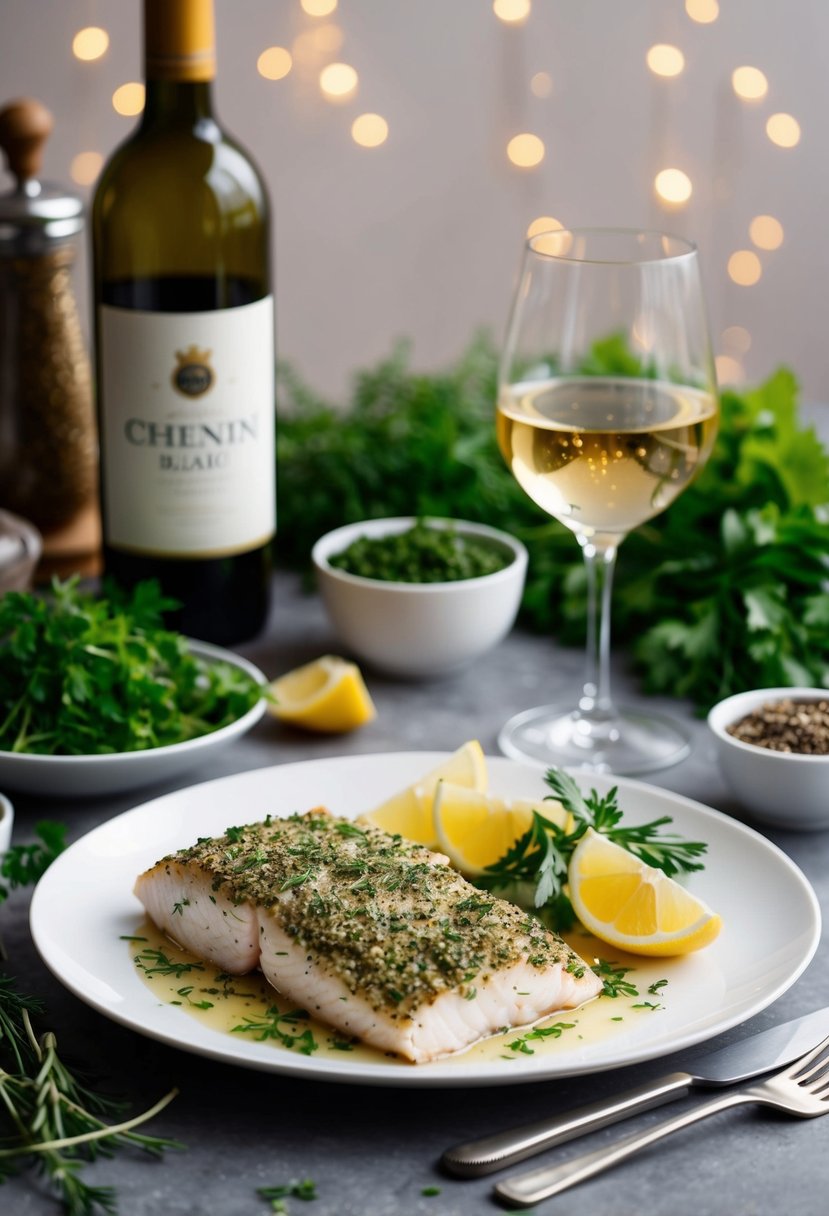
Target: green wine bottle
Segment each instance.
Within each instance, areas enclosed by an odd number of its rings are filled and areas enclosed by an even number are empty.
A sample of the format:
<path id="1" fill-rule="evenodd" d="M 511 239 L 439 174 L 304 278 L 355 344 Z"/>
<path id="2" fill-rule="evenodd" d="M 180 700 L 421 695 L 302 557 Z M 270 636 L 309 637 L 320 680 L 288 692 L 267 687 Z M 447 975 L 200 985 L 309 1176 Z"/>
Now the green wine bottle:
<path id="1" fill-rule="evenodd" d="M 144 0 L 145 106 L 138 128 L 115 152 L 102 172 L 93 203 L 93 254 L 105 573 L 126 586 L 153 576 L 180 605 L 169 624 L 194 637 L 229 645 L 259 633 L 267 616 L 275 502 L 273 301 L 269 272 L 269 207 L 262 180 L 248 156 L 218 126 L 211 107 L 211 82 L 215 73 L 213 0 Z"/>

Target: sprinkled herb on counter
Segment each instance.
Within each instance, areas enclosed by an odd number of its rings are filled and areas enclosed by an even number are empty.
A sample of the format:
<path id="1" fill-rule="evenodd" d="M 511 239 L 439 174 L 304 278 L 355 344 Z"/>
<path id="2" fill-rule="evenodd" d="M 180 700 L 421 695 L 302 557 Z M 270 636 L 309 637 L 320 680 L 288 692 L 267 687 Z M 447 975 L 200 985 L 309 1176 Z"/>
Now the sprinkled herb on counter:
<path id="1" fill-rule="evenodd" d="M 785 698 L 775 702 L 768 702 L 726 729 L 737 740 L 773 751 L 809 755 L 829 755 L 829 697 L 814 701 L 801 701 Z"/>
<path id="2" fill-rule="evenodd" d="M 512 555 L 493 544 L 476 537 L 459 533 L 454 527 L 436 527 L 421 519 L 406 531 L 375 537 L 363 536 L 354 541 L 343 551 L 328 558 L 330 565 L 353 575 L 377 580 L 416 583 L 448 582 L 480 577 L 494 573 L 506 567 L 512 560 Z"/>

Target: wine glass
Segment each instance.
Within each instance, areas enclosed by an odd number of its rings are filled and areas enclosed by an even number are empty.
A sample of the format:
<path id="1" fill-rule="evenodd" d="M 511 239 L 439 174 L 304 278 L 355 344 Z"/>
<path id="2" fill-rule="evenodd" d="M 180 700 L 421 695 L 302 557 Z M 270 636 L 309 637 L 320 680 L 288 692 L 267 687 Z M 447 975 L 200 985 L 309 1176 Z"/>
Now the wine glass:
<path id="1" fill-rule="evenodd" d="M 643 773 L 675 763 L 689 753 L 690 741 L 684 727 L 663 715 L 615 708 L 610 691 L 610 610 L 612 579 L 618 547 L 631 530 L 664 510 L 682 492 L 709 456 L 717 430 L 718 402 L 696 247 L 682 238 L 658 232 L 599 228 L 543 232 L 527 240 L 500 366 L 497 427 L 500 449 L 515 479 L 539 506 L 573 531 L 584 556 L 588 585 L 587 670 L 578 705 L 548 705 L 518 713 L 501 730 L 498 743 L 505 754 L 545 765 L 567 765 L 620 774 Z"/>

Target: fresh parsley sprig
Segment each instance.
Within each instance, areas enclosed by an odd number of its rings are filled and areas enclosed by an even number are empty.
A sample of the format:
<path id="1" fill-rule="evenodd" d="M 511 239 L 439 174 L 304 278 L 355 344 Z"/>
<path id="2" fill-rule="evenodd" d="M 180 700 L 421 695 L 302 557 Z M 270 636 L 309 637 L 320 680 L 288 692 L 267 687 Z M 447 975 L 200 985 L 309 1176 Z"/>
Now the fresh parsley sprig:
<path id="1" fill-rule="evenodd" d="M 488 867 L 477 883 L 487 889 L 507 892 L 517 902 L 531 904 L 550 926 L 561 931 L 570 927 L 576 919 L 566 889 L 568 866 L 577 845 L 590 827 L 670 876 L 705 868 L 700 859 L 707 849 L 706 843 L 686 840 L 674 833 L 663 833 L 663 828 L 672 821 L 667 815 L 642 825 L 623 825 L 615 786 L 602 797 L 594 790 L 585 796 L 572 777 L 561 769 L 553 768 L 547 771 L 545 779 L 552 792 L 547 798 L 555 798 L 572 817 L 573 825 L 569 831 L 535 810 L 528 829 L 499 860 Z"/>
<path id="2" fill-rule="evenodd" d="M 704 863 L 697 860 L 707 849 L 707 843 L 687 841 L 675 833 L 663 833 L 662 828 L 673 821 L 667 815 L 642 825 L 622 825 L 623 812 L 618 805 L 618 788 L 614 786 L 603 798 L 593 790 L 585 797 L 573 778 L 563 770 L 554 768 L 548 770 L 545 779 L 554 795 L 573 816 L 579 826 L 572 834 L 578 841 L 588 826 L 607 836 L 615 843 L 633 853 L 647 864 L 663 870 L 670 878 L 681 872 L 692 872 L 704 869 Z"/>

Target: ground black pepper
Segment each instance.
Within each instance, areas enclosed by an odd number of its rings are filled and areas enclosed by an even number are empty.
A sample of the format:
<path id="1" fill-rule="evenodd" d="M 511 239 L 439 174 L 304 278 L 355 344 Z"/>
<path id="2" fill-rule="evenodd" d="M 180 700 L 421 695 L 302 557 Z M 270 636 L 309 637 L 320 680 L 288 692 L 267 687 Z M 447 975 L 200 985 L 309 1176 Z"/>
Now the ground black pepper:
<path id="1" fill-rule="evenodd" d="M 829 695 L 827 698 L 813 701 L 796 700 L 789 698 L 765 703 L 758 709 L 726 728 L 728 733 L 740 741 L 774 751 L 810 755 L 829 755 Z"/>

